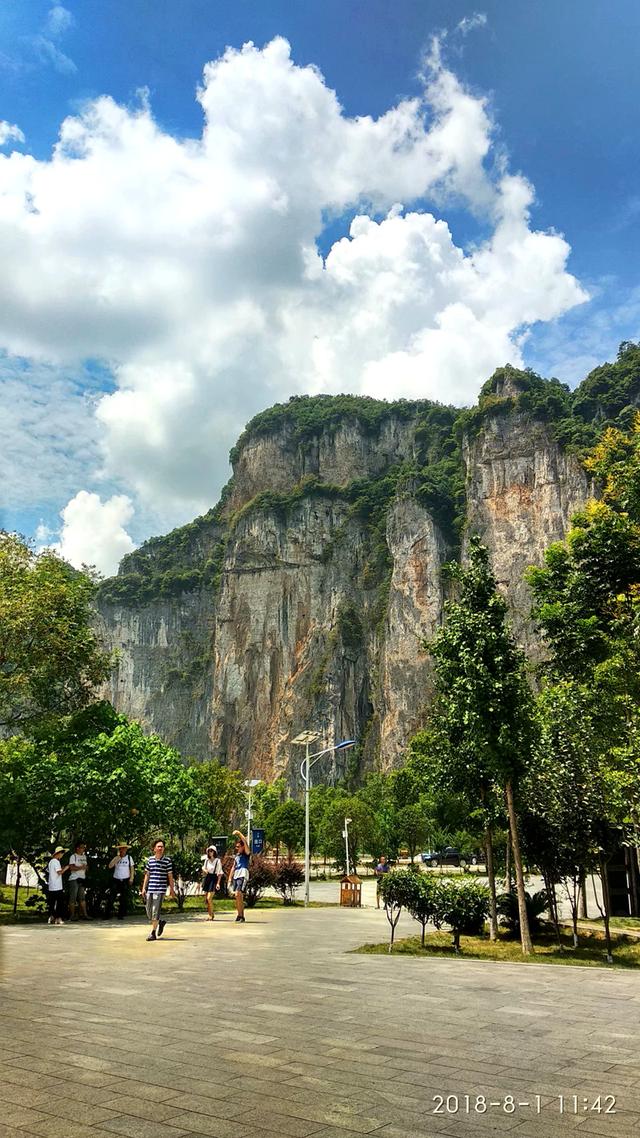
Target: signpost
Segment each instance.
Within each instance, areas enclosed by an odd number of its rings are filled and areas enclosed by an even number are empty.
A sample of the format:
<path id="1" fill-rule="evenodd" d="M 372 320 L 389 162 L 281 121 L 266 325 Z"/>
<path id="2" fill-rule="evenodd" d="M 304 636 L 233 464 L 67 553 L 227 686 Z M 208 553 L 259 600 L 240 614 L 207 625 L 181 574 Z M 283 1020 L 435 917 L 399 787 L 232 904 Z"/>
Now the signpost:
<path id="1" fill-rule="evenodd" d="M 251 832 L 251 853 L 255 855 L 260 855 L 264 852 L 265 838 L 265 830 L 261 828 L 253 828 Z"/>

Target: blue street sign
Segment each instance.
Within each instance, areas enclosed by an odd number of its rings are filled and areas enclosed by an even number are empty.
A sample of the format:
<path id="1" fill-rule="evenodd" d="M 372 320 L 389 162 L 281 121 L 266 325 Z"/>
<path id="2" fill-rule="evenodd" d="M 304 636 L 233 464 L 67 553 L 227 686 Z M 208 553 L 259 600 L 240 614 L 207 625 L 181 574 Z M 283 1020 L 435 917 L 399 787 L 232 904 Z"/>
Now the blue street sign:
<path id="1" fill-rule="evenodd" d="M 265 840 L 265 829 L 257 829 L 253 828 L 251 834 L 251 852 L 256 855 L 262 854 L 264 850 Z"/>

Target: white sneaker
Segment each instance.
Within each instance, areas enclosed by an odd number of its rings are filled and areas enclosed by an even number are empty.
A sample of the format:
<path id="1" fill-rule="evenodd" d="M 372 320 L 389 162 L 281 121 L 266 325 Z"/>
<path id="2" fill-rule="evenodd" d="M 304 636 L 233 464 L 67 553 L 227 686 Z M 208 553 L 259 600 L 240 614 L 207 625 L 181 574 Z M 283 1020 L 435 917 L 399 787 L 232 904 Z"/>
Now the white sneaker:
<path id="1" fill-rule="evenodd" d="M 48 924 L 50 925 L 54 925 L 55 923 L 55 921 L 53 917 L 49 917 L 48 920 Z"/>
<path id="2" fill-rule="evenodd" d="M 64 925 L 65 922 L 62 919 L 58 918 L 55 922 L 56 925 L 60 926 Z"/>

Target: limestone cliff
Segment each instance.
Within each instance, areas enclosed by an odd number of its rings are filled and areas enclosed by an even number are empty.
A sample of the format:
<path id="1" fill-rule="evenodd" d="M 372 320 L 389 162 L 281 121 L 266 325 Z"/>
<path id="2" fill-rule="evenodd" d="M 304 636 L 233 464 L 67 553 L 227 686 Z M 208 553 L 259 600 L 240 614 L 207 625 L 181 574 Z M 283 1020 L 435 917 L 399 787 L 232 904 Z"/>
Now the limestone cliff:
<path id="1" fill-rule="evenodd" d="M 390 404 L 344 396 L 296 399 L 253 420 L 232 452 L 234 475 L 218 507 L 191 525 L 150 542 L 123 561 L 118 576 L 102 585 L 97 606 L 105 640 L 120 652 L 108 694 L 116 706 L 156 730 L 186 753 L 202 758 L 215 755 L 257 777 L 284 773 L 295 783 L 299 757 L 287 742 L 302 729 L 315 728 L 327 743 L 347 736 L 359 739 L 359 748 L 323 771 L 323 778 L 341 777 L 347 762 L 361 769 L 398 763 L 409 737 L 422 720 L 431 695 L 432 671 L 425 643 L 441 623 L 444 597 L 443 562 L 464 553 L 466 534 L 479 532 L 490 551 L 495 572 L 509 599 L 514 627 L 526 650 L 533 648 L 524 570 L 539 560 L 550 543 L 563 537 L 571 515 L 592 492 L 575 444 L 594 441 L 600 403 L 590 387 L 591 419 L 585 418 L 579 392 L 504 368 L 484 387 L 478 408 L 464 413 L 425 402 Z M 614 410 L 622 414 L 632 397 L 625 390 Z"/>

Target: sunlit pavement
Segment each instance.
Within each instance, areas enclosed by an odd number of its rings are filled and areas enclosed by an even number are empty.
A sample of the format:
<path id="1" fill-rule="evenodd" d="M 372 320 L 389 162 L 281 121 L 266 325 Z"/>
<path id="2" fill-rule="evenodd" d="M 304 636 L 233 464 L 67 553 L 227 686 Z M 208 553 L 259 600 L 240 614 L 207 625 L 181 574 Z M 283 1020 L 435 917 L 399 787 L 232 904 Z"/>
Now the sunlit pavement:
<path id="1" fill-rule="evenodd" d="M 226 912 L 210 924 L 198 916 L 173 920 L 158 943 L 147 943 L 145 922 L 18 926 L 3 930 L 4 978 L 1 1011 L 2 1108 L 0 1138 L 24 1138 L 25 1132 L 48 1138 L 105 1138 L 113 1134 L 175 1138 L 183 1135 L 342 1138 L 364 1133 L 394 1138 L 435 1135 L 470 1136 L 505 1130 L 521 1136 L 606 1135 L 616 1138 L 640 1134 L 640 985 L 636 974 L 584 968 L 513 965 L 349 954 L 348 949 L 387 937 L 386 917 L 372 909 L 255 910 L 241 926 Z M 615 1096 L 617 1114 L 607 1113 L 607 1095 Z M 403 917 L 399 935 L 416 929 Z M 589 1110 L 600 1095 L 601 1112 Z"/>

